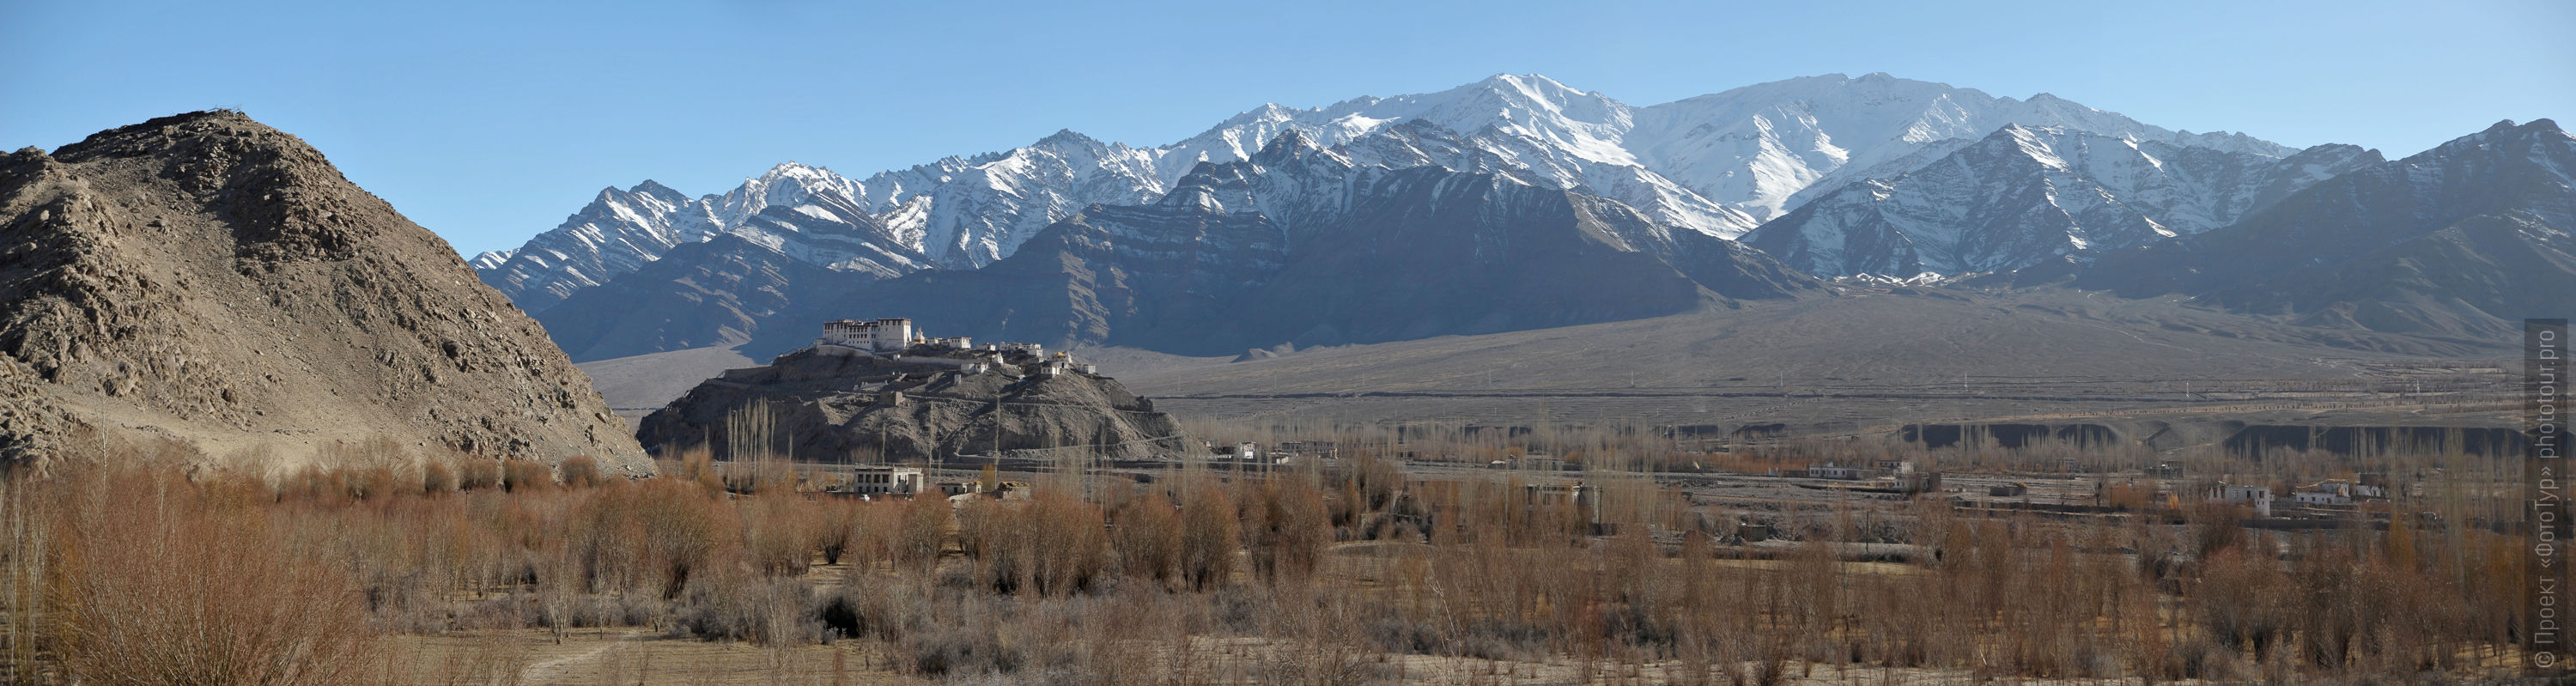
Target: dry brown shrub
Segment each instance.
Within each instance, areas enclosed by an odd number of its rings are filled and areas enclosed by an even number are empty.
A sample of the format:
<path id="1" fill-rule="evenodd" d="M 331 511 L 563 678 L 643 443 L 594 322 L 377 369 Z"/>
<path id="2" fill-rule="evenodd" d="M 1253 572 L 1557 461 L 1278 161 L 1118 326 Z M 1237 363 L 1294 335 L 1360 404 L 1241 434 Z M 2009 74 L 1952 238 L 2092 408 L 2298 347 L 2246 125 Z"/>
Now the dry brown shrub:
<path id="1" fill-rule="evenodd" d="M 502 461 L 497 459 L 467 457 L 462 460 L 459 484 L 461 490 L 476 490 L 498 488 L 503 485 L 503 476 Z"/>
<path id="2" fill-rule="evenodd" d="M 459 479 L 455 469 L 443 461 L 431 460 L 424 463 L 421 468 L 421 491 L 426 494 L 442 494 L 457 491 L 459 486 Z"/>
<path id="3" fill-rule="evenodd" d="M 2233 651 L 2242 651 L 2258 663 L 2269 657 L 2276 646 L 2289 638 L 2295 594 L 2290 587 L 2290 580 L 2276 561 L 2231 547 L 2206 560 L 2195 593 L 2194 614 L 2212 642 Z"/>
<path id="4" fill-rule="evenodd" d="M 663 597 L 676 599 L 694 573 L 708 565 L 719 548 L 739 540 L 737 516 L 730 504 L 709 495 L 703 488 L 691 483 L 657 479 L 641 483 L 633 501 L 631 514 L 643 536 L 637 557 L 647 569 L 656 570 Z"/>
<path id="5" fill-rule="evenodd" d="M 859 517 L 856 501 L 844 498 L 834 498 L 815 503 L 808 529 L 810 540 L 809 545 L 823 556 L 825 565 L 839 564 L 855 544 L 858 535 Z"/>
<path id="6" fill-rule="evenodd" d="M 1181 541 L 1179 565 L 1182 581 L 1192 589 L 1204 591 L 1227 584 L 1232 576 L 1235 552 L 1239 549 L 1238 514 L 1234 505 L 1219 486 L 1201 485 L 1188 494 L 1181 513 Z"/>
<path id="7" fill-rule="evenodd" d="M 711 492 L 717 492 L 725 489 L 724 479 L 714 465 L 712 452 L 703 446 L 683 450 L 680 454 L 680 469 L 675 473 L 680 480 L 698 484 Z M 668 470 L 663 470 L 663 474 L 674 474 Z"/>
<path id="8" fill-rule="evenodd" d="M 945 549 L 948 526 L 953 519 L 952 510 L 947 500 L 932 494 L 916 495 L 903 505 L 892 532 L 892 558 L 898 562 L 924 570 L 935 564 Z"/>
<path id="9" fill-rule="evenodd" d="M 1107 570 L 1109 561 L 1108 538 L 1101 509 L 1074 497 L 1051 491 L 1039 495 L 1031 505 L 1025 527 L 1033 534 L 1026 539 L 1030 548 L 1028 574 L 1039 594 L 1060 595 L 1088 591 Z"/>
<path id="10" fill-rule="evenodd" d="M 813 544 L 818 523 L 813 519 L 820 509 L 792 491 L 773 491 L 750 499 L 742 514 L 745 551 L 755 569 L 768 577 L 795 576 L 803 573 L 811 564 L 815 549 Z"/>
<path id="11" fill-rule="evenodd" d="M 502 486 L 504 490 L 515 493 L 553 488 L 556 484 L 553 473 L 543 464 L 530 460 L 507 459 L 502 461 Z"/>
<path id="12" fill-rule="evenodd" d="M 975 563 L 977 583 L 999 593 L 1011 593 L 1023 587 L 1029 580 L 1031 546 L 1035 535 L 1028 510 L 1030 503 L 975 498 L 957 509 L 959 548 Z"/>
<path id="13" fill-rule="evenodd" d="M 1332 537 L 1330 517 L 1319 494 L 1306 481 L 1295 479 L 1273 479 L 1256 491 L 1259 502 L 1251 506 L 1262 514 L 1257 520 L 1247 521 L 1247 526 L 1257 526 L 1249 543 L 1254 571 L 1265 582 L 1302 581 L 1313 573 Z"/>
<path id="14" fill-rule="evenodd" d="M 1129 575 L 1166 584 L 1178 574 L 1182 544 L 1182 535 L 1176 510 L 1170 502 L 1160 495 L 1130 499 L 1117 508 L 1112 538 L 1114 547 L 1121 556 L 1121 569 Z"/>
<path id="15" fill-rule="evenodd" d="M 596 459 L 587 455 L 578 455 L 566 459 L 559 467 L 561 485 L 572 488 L 590 488 L 598 486 L 606 482 L 607 477 L 601 470 Z"/>
<path id="16" fill-rule="evenodd" d="M 206 509 L 185 484 L 135 473 L 108 488 L 115 502 L 82 514 L 79 536 L 67 538 L 58 590 L 72 612 L 65 623 L 61 658 L 66 671 L 81 682 L 103 684 L 343 684 L 352 682 L 367 663 L 374 633 L 365 620 L 365 603 L 349 576 L 338 567 L 303 555 L 280 542 L 285 536 L 258 510 Z"/>
<path id="17" fill-rule="evenodd" d="M 352 498 L 360 500 L 391 497 L 404 490 L 400 485 L 403 480 L 399 478 L 392 467 L 384 465 L 376 465 L 363 468 L 353 475 L 351 489 Z"/>

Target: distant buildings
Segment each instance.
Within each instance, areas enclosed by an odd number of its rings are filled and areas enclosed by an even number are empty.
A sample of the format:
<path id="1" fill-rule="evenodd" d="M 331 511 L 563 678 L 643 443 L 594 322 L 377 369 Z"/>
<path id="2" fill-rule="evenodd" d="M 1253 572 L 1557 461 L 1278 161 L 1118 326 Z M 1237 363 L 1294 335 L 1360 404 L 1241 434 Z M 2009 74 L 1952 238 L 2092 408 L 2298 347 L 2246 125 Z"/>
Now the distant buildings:
<path id="1" fill-rule="evenodd" d="M 1338 457 L 1337 443 L 1331 441 L 1283 441 L 1277 445 L 1278 451 L 1288 453 L 1295 456 L 1331 459 Z"/>
<path id="2" fill-rule="evenodd" d="M 923 469 L 873 465 L 853 466 L 848 492 L 862 495 L 910 495 L 922 492 L 924 485 L 924 474 Z"/>
<path id="3" fill-rule="evenodd" d="M 1806 470 L 1806 476 L 1810 478 L 1840 480 L 1856 480 L 1861 478 L 1863 472 L 1859 467 L 1843 466 L 1829 462 L 1822 464 L 1810 464 Z"/>
<path id="4" fill-rule="evenodd" d="M 1534 511 L 1542 507 L 1571 507 L 1585 517 L 1587 522 L 1598 525 L 1604 521 L 1599 487 L 1579 482 L 1562 484 L 1524 484 L 1526 506 Z"/>
<path id="5" fill-rule="evenodd" d="M 1025 363 L 1027 373 L 1042 377 L 1052 377 L 1074 372 L 1097 377 L 1097 365 L 1078 361 L 1062 351 L 1047 357 L 1042 344 L 1013 342 L 988 343 L 978 348 L 970 337 L 926 337 L 906 318 L 883 318 L 871 320 L 844 319 L 825 322 L 815 346 L 834 346 L 824 351 L 847 355 L 852 350 L 892 357 L 902 362 L 952 367 L 971 375 L 991 372 L 1015 354 L 1035 359 L 1035 363 Z M 931 354 L 901 355 L 917 349 Z"/>
<path id="6" fill-rule="evenodd" d="M 868 321 L 845 319 L 827 322 L 823 326 L 823 337 L 817 342 L 875 352 L 899 351 L 908 347 L 914 342 L 914 330 L 911 320 L 903 318 L 887 318 Z"/>
<path id="7" fill-rule="evenodd" d="M 1297 458 L 1308 456 L 1283 449 L 1294 442 L 1279 444 L 1282 449 L 1265 451 L 1255 442 L 1241 442 L 1230 452 L 1215 452 L 1210 459 L 1216 462 L 1229 462 L 1241 465 L 1285 465 L 1293 463 Z"/>
<path id="8" fill-rule="evenodd" d="M 1076 362 L 1067 353 L 1059 352 L 1052 357 L 1043 359 L 1036 367 L 1036 374 L 1050 377 L 1072 372 L 1097 375 L 1096 366 L 1091 364 Z"/>
<path id="9" fill-rule="evenodd" d="M 2342 480 L 2326 480 L 2300 487 L 2293 495 L 2294 501 L 2304 505 L 2348 505 L 2361 500 L 2386 499 L 2385 489 L 2379 486 L 2359 484 Z"/>
<path id="10" fill-rule="evenodd" d="M 1509 469 L 1546 472 L 1565 471 L 1567 466 L 1566 462 L 1561 458 L 1545 455 L 1518 455 L 1489 462 L 1488 467 L 1495 469 Z"/>
<path id="11" fill-rule="evenodd" d="M 1936 492 L 1942 489 L 1942 476 L 1940 472 L 1927 470 L 1917 470 L 1911 461 L 1896 461 L 1893 465 L 1887 469 L 1896 489 L 1909 494 Z"/>
<path id="12" fill-rule="evenodd" d="M 2221 482 L 2212 485 L 2205 490 L 2204 500 L 2210 502 L 2252 505 L 2256 511 L 2258 516 L 2269 517 L 2275 495 L 2269 486 L 2230 484 Z"/>

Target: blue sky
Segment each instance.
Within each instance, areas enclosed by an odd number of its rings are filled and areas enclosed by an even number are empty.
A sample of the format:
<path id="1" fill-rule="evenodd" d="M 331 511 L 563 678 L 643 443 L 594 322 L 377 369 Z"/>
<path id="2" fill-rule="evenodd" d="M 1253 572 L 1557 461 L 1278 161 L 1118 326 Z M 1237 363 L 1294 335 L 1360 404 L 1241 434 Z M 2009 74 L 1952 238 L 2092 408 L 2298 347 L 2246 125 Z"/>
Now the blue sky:
<path id="1" fill-rule="evenodd" d="M 1055 2 L 856 4 L 792 1 L 561 3 L 124 3 L 93 0 L 0 0 L 11 55 L 0 73 L 0 145 L 58 147 L 98 130 L 181 111 L 231 106 L 317 145 L 352 179 L 468 253 L 514 246 L 580 208 L 600 187 L 655 179 L 690 193 L 718 192 L 789 158 L 853 175 L 1024 144 L 1063 128 L 1137 144 L 1168 143 L 1263 102 L 1312 107 L 1351 97 L 1441 90 L 1497 73 L 1538 73 L 1641 106 L 1797 75 L 1882 72 L 2022 98 L 2043 91 L 2173 129 L 2241 131 L 2291 145 L 2349 142 L 2404 156 L 2503 119 L 2576 118 L 2576 2 L 2558 1 L 2181 3 L 1604 3 L 1192 3 L 1085 8 Z"/>

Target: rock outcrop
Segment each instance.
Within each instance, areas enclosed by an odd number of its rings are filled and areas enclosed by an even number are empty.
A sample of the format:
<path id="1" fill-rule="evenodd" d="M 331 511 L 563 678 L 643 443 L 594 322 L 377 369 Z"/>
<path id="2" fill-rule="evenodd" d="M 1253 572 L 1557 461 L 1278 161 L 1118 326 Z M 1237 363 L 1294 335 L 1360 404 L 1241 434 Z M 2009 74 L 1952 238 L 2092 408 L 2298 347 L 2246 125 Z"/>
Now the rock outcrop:
<path id="1" fill-rule="evenodd" d="M 757 450 L 810 462 L 913 462 L 956 459 L 961 455 L 1038 459 L 1168 459 L 1205 452 L 1204 444 L 1186 435 L 1174 420 L 1111 378 L 1068 367 L 1049 374 L 1048 358 L 1019 353 L 975 353 L 915 348 L 910 354 L 882 355 L 826 344 L 782 355 L 766 366 L 733 370 L 707 381 L 643 420 L 638 438 L 658 451 L 707 446 L 718 459 L 752 458 L 735 453 Z"/>
<path id="2" fill-rule="evenodd" d="M 29 147 L 0 159 L 0 435 L 0 443 L 15 461 L 63 455 L 58 438 L 77 428 L 152 436 L 188 445 L 208 459 L 257 468 L 278 468 L 358 453 L 343 446 L 398 444 L 418 455 L 461 453 L 548 461 L 588 454 L 616 472 L 647 473 L 652 466 L 580 372 L 547 339 L 539 326 L 484 284 L 447 243 L 350 182 L 310 145 L 235 112 L 213 110 L 166 117 L 99 133 L 50 153 Z"/>

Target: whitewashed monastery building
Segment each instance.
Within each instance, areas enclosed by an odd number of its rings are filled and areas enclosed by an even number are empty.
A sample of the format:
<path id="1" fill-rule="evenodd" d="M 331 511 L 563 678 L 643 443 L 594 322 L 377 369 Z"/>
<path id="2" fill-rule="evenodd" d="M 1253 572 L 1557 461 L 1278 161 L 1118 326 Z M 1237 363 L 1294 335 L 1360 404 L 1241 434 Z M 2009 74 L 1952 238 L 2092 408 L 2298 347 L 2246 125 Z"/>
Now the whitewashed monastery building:
<path id="1" fill-rule="evenodd" d="M 956 357 L 922 356 L 905 357 L 896 355 L 919 345 L 939 351 L 976 351 L 988 354 L 1023 354 L 1040 360 L 1030 370 L 1041 376 L 1054 376 L 1074 372 L 1097 376 L 1097 365 L 1079 362 L 1063 351 L 1047 356 L 1043 344 L 1015 342 L 987 343 L 979 349 L 969 337 L 929 337 L 922 335 L 909 318 L 882 318 L 872 320 L 844 319 L 825 322 L 817 345 L 836 346 L 896 357 L 907 361 L 956 367 L 977 373 L 988 370 L 992 363 Z"/>

